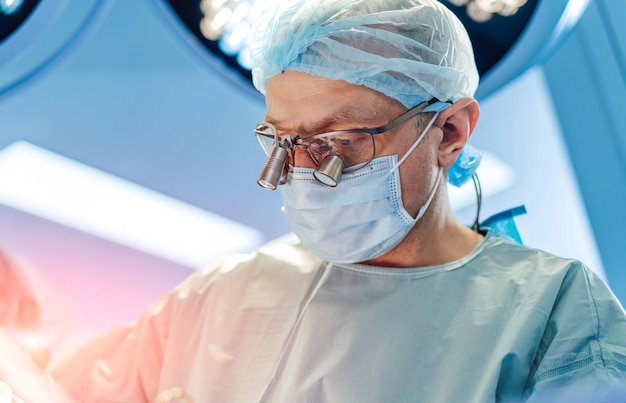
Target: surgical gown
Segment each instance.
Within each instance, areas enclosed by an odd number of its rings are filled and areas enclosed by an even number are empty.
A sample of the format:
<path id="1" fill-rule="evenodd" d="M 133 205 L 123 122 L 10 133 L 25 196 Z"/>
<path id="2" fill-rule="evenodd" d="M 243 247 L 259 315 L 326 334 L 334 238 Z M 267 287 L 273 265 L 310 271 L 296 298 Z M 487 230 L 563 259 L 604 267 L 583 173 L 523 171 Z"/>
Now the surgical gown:
<path id="1" fill-rule="evenodd" d="M 394 269 L 352 264 L 332 264 L 318 260 L 292 239 L 274 241 L 250 256 L 232 256 L 211 268 L 196 273 L 151 306 L 135 325 L 114 330 L 52 363 L 49 370 L 58 384 L 79 401 L 92 402 L 439 402 L 626 402 L 626 318 L 623 308 L 602 281 L 583 264 L 509 242 L 492 232 L 468 256 L 448 264 L 410 269 Z"/>

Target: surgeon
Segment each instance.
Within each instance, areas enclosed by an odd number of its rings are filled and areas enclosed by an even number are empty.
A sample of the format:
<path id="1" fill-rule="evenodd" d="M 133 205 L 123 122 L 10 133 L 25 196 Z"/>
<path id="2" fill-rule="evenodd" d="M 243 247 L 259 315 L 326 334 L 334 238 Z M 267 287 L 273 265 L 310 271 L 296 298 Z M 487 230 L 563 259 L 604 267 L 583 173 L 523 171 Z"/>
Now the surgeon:
<path id="1" fill-rule="evenodd" d="M 254 84 L 266 96 L 267 114 L 253 130 L 269 156 L 258 183 L 282 193 L 284 210 L 295 234 L 269 243 L 253 254 L 232 256 L 192 276 L 153 304 L 135 324 L 114 330 L 54 361 L 47 369 L 53 381 L 76 401 L 95 402 L 617 402 L 626 400 L 626 315 L 608 287 L 582 263 L 520 245 L 491 227 L 458 223 L 448 201 L 446 182 L 471 178 L 477 157 L 467 145 L 480 113 L 474 94 L 479 81 L 468 35 L 456 17 L 436 0 L 284 0 L 256 34 L 252 57 Z"/>

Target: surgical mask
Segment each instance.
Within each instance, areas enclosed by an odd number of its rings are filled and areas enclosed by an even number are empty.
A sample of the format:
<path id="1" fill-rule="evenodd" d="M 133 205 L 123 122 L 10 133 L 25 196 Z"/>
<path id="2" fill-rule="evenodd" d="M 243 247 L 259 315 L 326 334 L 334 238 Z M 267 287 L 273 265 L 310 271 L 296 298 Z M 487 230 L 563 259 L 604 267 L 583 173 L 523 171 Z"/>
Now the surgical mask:
<path id="1" fill-rule="evenodd" d="M 369 260 L 385 254 L 401 242 L 426 211 L 432 200 L 441 181 L 442 169 L 440 168 L 429 196 L 414 218 L 406 210 L 403 205 L 400 182 L 399 167 L 422 140 L 437 116 L 435 116 L 402 159 L 398 161 L 398 155 L 376 158 L 360 169 L 344 174 L 335 188 L 322 185 L 313 176 L 314 169 L 294 167 L 289 173 L 287 183 L 280 187 L 284 201 L 284 209 L 293 230 L 305 246 L 321 259 L 337 263 L 353 263 Z"/>

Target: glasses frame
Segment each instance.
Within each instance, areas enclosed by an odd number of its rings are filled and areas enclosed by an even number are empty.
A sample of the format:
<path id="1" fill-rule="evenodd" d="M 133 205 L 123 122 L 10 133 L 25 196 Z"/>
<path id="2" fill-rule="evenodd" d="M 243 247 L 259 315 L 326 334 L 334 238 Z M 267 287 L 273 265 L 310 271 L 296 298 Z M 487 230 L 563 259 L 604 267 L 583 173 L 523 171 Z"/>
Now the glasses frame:
<path id="1" fill-rule="evenodd" d="M 421 103 L 389 122 L 379 127 L 338 130 L 322 133 L 303 138 L 298 135 L 293 136 L 288 134 L 283 136 L 278 136 L 276 132 L 272 134 L 260 130 L 261 127 L 269 127 L 276 131 L 272 123 L 262 122 L 256 125 L 255 130 L 255 135 L 273 139 L 275 141 L 279 141 L 284 147 L 292 149 L 294 146 L 299 147 L 307 151 L 314 162 L 318 165 L 320 164 L 315 161 L 315 157 L 309 152 L 309 146 L 316 138 L 325 137 L 335 134 L 356 133 L 365 133 L 371 136 L 387 132 L 417 115 L 429 106 L 439 101 L 436 97 Z M 372 136 L 372 141 L 374 144 L 374 152 L 371 158 L 366 162 L 351 166 L 344 169 L 345 173 L 359 168 L 370 162 L 374 157 L 376 152 L 375 145 Z M 267 154 L 269 151 L 262 147 Z"/>

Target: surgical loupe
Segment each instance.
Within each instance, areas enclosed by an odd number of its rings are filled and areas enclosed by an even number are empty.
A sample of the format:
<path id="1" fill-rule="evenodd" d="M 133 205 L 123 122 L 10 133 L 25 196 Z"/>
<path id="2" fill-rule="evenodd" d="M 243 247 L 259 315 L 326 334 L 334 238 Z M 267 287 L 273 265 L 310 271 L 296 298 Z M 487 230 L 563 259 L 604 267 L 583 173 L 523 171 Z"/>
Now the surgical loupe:
<path id="1" fill-rule="evenodd" d="M 275 190 L 279 184 L 284 183 L 284 174 L 286 161 L 288 157 L 288 149 L 282 146 L 278 142 L 272 149 L 260 173 L 257 183 L 262 187 L 269 190 Z"/>
<path id="2" fill-rule="evenodd" d="M 289 151 L 294 149 L 289 136 L 280 139 L 276 130 L 273 126 L 269 124 L 261 128 L 258 125 L 255 131 L 262 147 L 268 155 L 268 157 L 261 170 L 257 183 L 262 187 L 269 190 L 275 190 L 279 184 L 283 184 L 286 180 L 287 160 L 289 157 Z M 274 140 L 269 150 L 266 140 L 269 136 Z M 272 133 L 267 133 L 268 129 Z"/>
<path id="3" fill-rule="evenodd" d="M 330 187 L 336 187 L 341 177 L 345 164 L 345 160 L 343 156 L 333 150 L 333 151 L 326 156 L 314 172 L 313 175 L 318 182 Z"/>
<path id="4" fill-rule="evenodd" d="M 278 185 L 285 183 L 288 170 L 288 161 L 290 152 L 293 154 L 297 139 L 290 136 L 279 137 L 275 128 L 269 122 L 258 126 L 255 131 L 263 148 L 268 155 L 267 159 L 261 170 L 257 183 L 262 187 L 269 190 L 275 190 Z M 331 187 L 335 187 L 339 181 L 344 170 L 345 164 L 345 158 L 330 145 L 331 149 L 325 153 L 318 166 L 313 173 L 314 178 L 322 184 Z M 273 138 L 273 142 L 270 147 L 266 139 Z"/>

